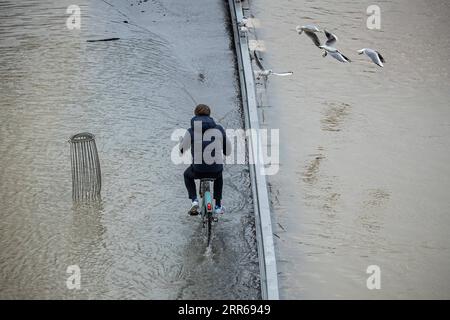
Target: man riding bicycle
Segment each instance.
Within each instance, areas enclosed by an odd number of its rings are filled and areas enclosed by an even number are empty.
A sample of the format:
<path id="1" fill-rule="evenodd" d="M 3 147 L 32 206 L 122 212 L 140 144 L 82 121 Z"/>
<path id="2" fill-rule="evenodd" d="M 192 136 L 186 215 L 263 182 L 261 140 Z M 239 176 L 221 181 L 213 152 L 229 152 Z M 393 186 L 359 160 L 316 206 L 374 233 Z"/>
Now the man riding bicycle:
<path id="1" fill-rule="evenodd" d="M 184 171 L 184 179 L 188 194 L 192 202 L 191 208 L 188 213 L 191 215 L 198 215 L 199 204 L 195 182 L 195 179 L 199 179 L 208 178 L 215 179 L 214 184 L 213 196 L 215 200 L 215 214 L 224 214 L 224 208 L 221 204 L 223 184 L 223 179 L 222 175 L 223 167 L 223 155 L 231 155 L 231 143 L 227 137 L 225 131 L 222 126 L 216 124 L 212 117 L 210 117 L 211 110 L 207 105 L 199 104 L 194 111 L 195 116 L 191 120 L 191 126 L 187 131 L 180 143 L 180 153 L 187 151 L 190 147 L 192 158 L 192 164 Z"/>

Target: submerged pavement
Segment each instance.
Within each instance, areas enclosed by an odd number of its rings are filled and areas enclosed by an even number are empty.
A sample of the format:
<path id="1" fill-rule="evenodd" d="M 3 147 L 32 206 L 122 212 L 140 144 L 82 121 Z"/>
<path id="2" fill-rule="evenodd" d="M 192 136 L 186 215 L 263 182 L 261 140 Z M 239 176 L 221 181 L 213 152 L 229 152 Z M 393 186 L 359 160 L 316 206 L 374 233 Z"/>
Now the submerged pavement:
<path id="1" fill-rule="evenodd" d="M 248 167 L 244 165 L 227 165 L 224 172 L 224 202 L 227 212 L 215 227 L 212 250 L 206 252 L 199 218 L 186 215 L 189 203 L 181 175 L 186 166 L 173 164 L 170 155 L 176 143 L 170 139 L 174 130 L 188 127 L 195 103 L 206 103 L 212 107 L 214 117 L 226 128 L 242 128 L 243 124 L 231 34 L 228 28 L 228 5 L 222 1 L 79 1 L 81 12 L 81 30 L 67 30 L 66 25 L 68 1 L 2 1 L 0 25 L 1 120 L 0 143 L 0 298 L 130 299 L 260 299 L 258 262 Z M 94 206 L 72 204 L 68 136 L 83 131 L 95 133 L 103 176 L 102 201 Z M 68 266 L 80 266 L 81 286 L 79 290 L 69 290 L 66 285 Z M 121 38 L 115 41 L 85 42 L 104 38 Z"/>

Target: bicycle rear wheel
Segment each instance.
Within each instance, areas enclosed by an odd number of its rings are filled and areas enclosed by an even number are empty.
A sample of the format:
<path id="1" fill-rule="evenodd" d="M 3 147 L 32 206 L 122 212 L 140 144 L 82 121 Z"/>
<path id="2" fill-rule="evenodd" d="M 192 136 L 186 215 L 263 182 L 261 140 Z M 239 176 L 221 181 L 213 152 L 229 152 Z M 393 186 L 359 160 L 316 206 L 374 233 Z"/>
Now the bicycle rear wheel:
<path id="1" fill-rule="evenodd" d="M 210 181 L 202 181 L 200 185 L 200 192 L 202 195 L 202 209 L 203 227 L 205 228 L 206 236 L 206 246 L 209 247 L 211 242 L 212 234 L 212 229 L 213 213 L 212 215 L 213 206 L 211 190 Z"/>
<path id="2" fill-rule="evenodd" d="M 211 213 L 207 213 L 206 216 L 206 229 L 207 243 L 207 247 L 209 247 L 211 241 L 212 227 L 212 217 Z"/>

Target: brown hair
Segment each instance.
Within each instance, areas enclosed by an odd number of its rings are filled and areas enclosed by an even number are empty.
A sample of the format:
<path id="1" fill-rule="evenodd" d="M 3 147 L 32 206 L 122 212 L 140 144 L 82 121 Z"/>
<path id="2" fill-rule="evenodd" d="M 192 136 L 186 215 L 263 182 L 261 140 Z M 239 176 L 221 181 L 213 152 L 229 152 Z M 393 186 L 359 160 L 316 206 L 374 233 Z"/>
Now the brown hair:
<path id="1" fill-rule="evenodd" d="M 194 114 L 197 116 L 204 115 L 209 116 L 211 112 L 209 106 L 208 106 L 204 104 L 200 104 L 198 105 L 197 105 L 194 111 Z"/>

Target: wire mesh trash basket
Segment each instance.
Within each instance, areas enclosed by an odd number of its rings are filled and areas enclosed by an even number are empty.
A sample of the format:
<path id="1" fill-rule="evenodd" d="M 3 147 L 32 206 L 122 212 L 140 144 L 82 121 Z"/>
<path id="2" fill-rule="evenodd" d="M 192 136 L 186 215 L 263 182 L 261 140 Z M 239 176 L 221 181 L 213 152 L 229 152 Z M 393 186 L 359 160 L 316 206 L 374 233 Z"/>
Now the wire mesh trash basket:
<path id="1" fill-rule="evenodd" d="M 99 159 L 94 135 L 90 133 L 80 133 L 71 136 L 69 140 L 70 146 L 71 165 L 72 175 L 72 197 L 74 201 L 99 199 L 101 190 L 101 172 Z"/>

